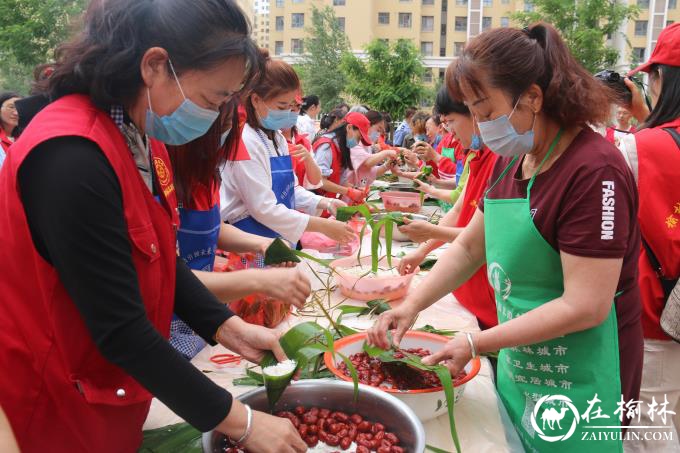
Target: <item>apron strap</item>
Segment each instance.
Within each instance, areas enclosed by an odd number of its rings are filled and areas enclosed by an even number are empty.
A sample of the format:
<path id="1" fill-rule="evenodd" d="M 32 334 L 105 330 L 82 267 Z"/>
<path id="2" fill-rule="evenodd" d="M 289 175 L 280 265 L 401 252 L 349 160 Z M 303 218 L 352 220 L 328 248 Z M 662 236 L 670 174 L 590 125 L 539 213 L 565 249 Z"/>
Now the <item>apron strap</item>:
<path id="1" fill-rule="evenodd" d="M 515 156 L 492 185 L 486 190 L 485 194 L 485 198 L 489 196 L 488 195 L 495 187 L 504 177 L 508 172 L 513 165 L 514 165 L 518 158 L 518 156 Z"/>
<path id="2" fill-rule="evenodd" d="M 537 176 L 540 172 L 544 163 L 548 160 L 562 136 L 563 130 L 564 129 L 560 128 L 555 138 L 551 144 L 548 151 L 543 159 L 534 174 L 531 178 L 527 187 L 527 199 L 530 199 L 530 192 L 535 180 Z"/>

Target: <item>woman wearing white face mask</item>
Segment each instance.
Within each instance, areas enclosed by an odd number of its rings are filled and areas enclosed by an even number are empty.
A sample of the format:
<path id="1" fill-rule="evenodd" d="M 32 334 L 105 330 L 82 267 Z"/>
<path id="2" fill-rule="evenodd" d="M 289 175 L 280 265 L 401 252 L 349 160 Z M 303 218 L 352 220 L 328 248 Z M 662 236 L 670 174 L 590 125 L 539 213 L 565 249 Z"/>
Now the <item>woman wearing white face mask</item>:
<path id="1" fill-rule="evenodd" d="M 54 71 L 43 88 L 53 101 L 32 119 L 8 156 L 1 174 L 0 229 L 3 233 L 0 318 L 0 403 L 6 412 L 22 451 L 119 453 L 137 451 L 142 441 L 142 427 L 154 395 L 199 431 L 219 430 L 256 452 L 304 452 L 306 447 L 291 423 L 248 409 L 183 358 L 167 341 L 173 311 L 208 343 L 219 343 L 257 364 L 267 349 L 284 358 L 274 331 L 244 323 L 206 290 L 176 253 L 176 233 L 179 223 L 171 165 L 164 144 L 183 145 L 207 133 L 221 108 L 261 65 L 245 16 L 234 2 L 223 0 L 93 0 L 87 11 L 83 30 L 58 50 Z"/>
<path id="2" fill-rule="evenodd" d="M 463 54 L 447 71 L 447 84 L 454 97 L 464 100 L 477 120 L 483 142 L 500 156 L 490 177 L 490 186 L 468 226 L 439 260 L 416 292 L 412 292 L 399 307 L 383 314 L 369 333 L 371 343 L 387 347 L 386 330 L 396 328 L 395 339 L 398 343 L 418 312 L 465 282 L 486 261 L 488 278 L 495 294 L 499 325 L 479 333 L 457 335 L 440 351 L 423 360 L 429 364 L 444 362 L 455 375 L 476 354 L 499 350 L 497 389 L 527 450 L 577 452 L 622 452 L 616 411 L 619 400 L 638 400 L 642 359 L 642 338 L 636 268 L 639 249 L 639 230 L 636 219 L 637 199 L 633 177 L 619 151 L 586 125 L 607 121 L 611 96 L 575 60 L 553 26 L 540 23 L 524 30 L 503 28 L 488 31 L 470 41 Z M 589 400 L 610 418 L 589 418 L 579 424 L 580 415 L 588 412 Z M 602 440 L 590 443 L 581 441 L 587 425 L 593 426 Z M 549 395 L 559 395 L 576 409 L 553 407 Z"/>
<path id="3" fill-rule="evenodd" d="M 266 237 L 282 237 L 293 244 L 297 243 L 305 230 L 320 232 L 339 242 L 349 242 L 354 236 L 352 229 L 342 222 L 314 216 L 318 209 L 328 209 L 333 213 L 338 206 L 345 206 L 340 200 L 332 200 L 313 194 L 300 186 L 295 175 L 286 140 L 279 130 L 292 127 L 299 115 L 291 110 L 300 87 L 300 81 L 293 68 L 285 62 L 270 59 L 266 50 L 261 50 L 266 62 L 261 79 L 245 102 L 247 121 L 243 129 L 243 140 L 251 159 L 226 164 L 222 172 L 222 182 L 220 197 L 222 219 L 244 231 Z"/>

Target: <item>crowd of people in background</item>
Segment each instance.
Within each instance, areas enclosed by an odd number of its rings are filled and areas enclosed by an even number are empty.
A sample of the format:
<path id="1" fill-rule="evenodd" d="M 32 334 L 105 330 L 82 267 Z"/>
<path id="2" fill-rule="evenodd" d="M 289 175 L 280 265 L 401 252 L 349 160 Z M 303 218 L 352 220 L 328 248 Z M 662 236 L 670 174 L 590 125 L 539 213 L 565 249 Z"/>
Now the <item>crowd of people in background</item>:
<path id="1" fill-rule="evenodd" d="M 236 439 L 250 432 L 250 411 L 188 363 L 205 345 L 219 343 L 255 361 L 268 349 L 283 356 L 272 330 L 242 321 L 225 305 L 257 292 L 301 308 L 311 291 L 310 281 L 289 262 L 279 268 L 264 268 L 264 252 L 276 237 L 297 248 L 307 234 L 319 234 L 342 245 L 354 241 L 357 231 L 334 218 L 337 208 L 365 203 L 374 181 L 387 173 L 412 180 L 419 190 L 435 199 L 445 215 L 439 224 L 407 219 L 400 230 L 420 246 L 400 260 L 399 273 L 414 273 L 430 252 L 451 243 L 423 284 L 397 308 L 383 314 L 368 335 L 373 343 L 387 348 L 385 331 L 395 329 L 397 343 L 418 312 L 450 292 L 476 316 L 483 331 L 474 337 L 456 336 L 441 353 L 425 361 L 446 361 L 455 374 L 475 354 L 500 350 L 508 357 L 498 361 L 498 391 L 526 446 L 533 443 L 522 422 L 527 387 L 513 380 L 509 362 L 527 358 L 515 350 L 518 345 L 569 343 L 578 387 L 571 395 L 663 401 L 680 413 L 678 331 L 661 321 L 674 296 L 680 305 L 680 57 L 680 23 L 664 29 L 649 62 L 635 70 L 648 73 L 650 102 L 629 79 L 632 103 L 624 105 L 574 60 L 556 30 L 548 24 L 489 30 L 471 41 L 451 67 L 431 109 L 406 108 L 401 123 L 368 105 L 322 105 L 316 93 L 305 93 L 293 67 L 254 47 L 245 17 L 232 3 L 199 1 L 186 13 L 185 0 L 173 0 L 146 11 L 134 0 L 93 3 L 87 15 L 88 28 L 60 50 L 57 63 L 40 68 L 33 94 L 0 93 L 0 231 L 4 242 L 0 258 L 6 266 L 0 285 L 6 300 L 0 310 L 0 365 L 23 363 L 14 377 L 0 376 L 0 399 L 22 448 L 46 448 L 57 442 L 104 452 L 139 444 L 142 423 L 152 393 L 194 426 L 204 430 L 217 429 Z M 245 442 L 252 451 L 306 451 L 306 446 L 286 421 L 258 412 L 253 422 L 257 429 Z M 218 254 L 249 269 L 213 273 Z M 47 424 L 48 414 L 67 404 L 74 414 Z M 128 410 L 113 411 L 89 403 L 115 404 L 131 396 Z M 426 182 L 415 178 L 426 165 L 433 169 Z M 151 38 L 135 23 L 148 21 Z M 630 451 L 652 448 L 640 440 Z M 512 277 L 512 296 L 503 284 Z M 563 444 L 577 452 L 578 443 Z"/>

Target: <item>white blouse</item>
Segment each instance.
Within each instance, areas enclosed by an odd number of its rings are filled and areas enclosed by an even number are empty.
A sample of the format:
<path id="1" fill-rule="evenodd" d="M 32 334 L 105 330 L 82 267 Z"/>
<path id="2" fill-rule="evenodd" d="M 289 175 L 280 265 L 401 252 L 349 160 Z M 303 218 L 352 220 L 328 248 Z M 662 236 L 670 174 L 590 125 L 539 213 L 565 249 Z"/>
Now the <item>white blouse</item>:
<path id="1" fill-rule="evenodd" d="M 316 127 L 316 123 L 308 114 L 303 114 L 298 117 L 297 122 L 297 128 L 299 133 L 306 136 L 311 143 L 317 131 Z"/>
<path id="2" fill-rule="evenodd" d="M 250 216 L 260 223 L 273 230 L 292 243 L 297 243 L 307 227 L 310 215 L 315 214 L 318 204 L 323 198 L 301 187 L 295 176 L 295 210 L 289 209 L 282 204 L 277 204 L 276 196 L 272 190 L 272 176 L 269 157 L 278 157 L 273 143 L 261 131 L 259 137 L 256 130 L 246 123 L 242 133 L 242 139 L 250 156 L 249 160 L 226 163 L 222 171 L 222 182 L 220 191 L 221 220 L 233 224 Z M 277 131 L 275 137 L 278 148 L 278 156 L 288 155 L 288 145 L 282 134 Z"/>

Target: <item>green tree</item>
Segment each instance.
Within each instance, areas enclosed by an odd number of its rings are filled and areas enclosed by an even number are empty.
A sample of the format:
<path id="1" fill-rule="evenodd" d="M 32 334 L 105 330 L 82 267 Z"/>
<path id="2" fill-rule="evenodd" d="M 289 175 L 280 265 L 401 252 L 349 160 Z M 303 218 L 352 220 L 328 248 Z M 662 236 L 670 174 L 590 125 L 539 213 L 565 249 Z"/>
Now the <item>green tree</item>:
<path id="1" fill-rule="evenodd" d="M 344 54 L 350 51 L 349 40 L 339 24 L 333 8 L 326 6 L 322 10 L 313 5 L 312 10 L 311 26 L 306 29 L 307 37 L 304 42 L 306 51 L 302 61 L 301 74 L 304 92 L 319 96 L 322 108 L 325 112 L 342 101 L 341 94 L 345 88 L 346 82 L 345 74 L 339 68 Z"/>
<path id="2" fill-rule="evenodd" d="M 34 66 L 53 60 L 52 52 L 57 45 L 67 38 L 74 25 L 76 18 L 84 9 L 86 0 L 0 0 L 0 62 L 0 84 L 4 88 L 18 89 L 25 92 L 32 79 L 32 71 Z"/>
<path id="3" fill-rule="evenodd" d="M 618 58 L 618 51 L 606 45 L 607 37 L 616 35 L 620 26 L 624 20 L 636 17 L 639 11 L 637 6 L 619 2 L 615 0 L 533 0 L 536 11 L 514 13 L 512 18 L 524 25 L 541 20 L 551 23 L 560 31 L 575 58 L 589 71 L 594 72 L 606 68 L 613 67 Z"/>
<path id="4" fill-rule="evenodd" d="M 401 39 L 391 45 L 379 40 L 372 41 L 366 48 L 367 56 L 365 62 L 351 54 L 346 54 L 343 60 L 342 66 L 348 77 L 347 91 L 362 102 L 377 110 L 389 112 L 396 118 L 400 118 L 408 106 L 415 105 L 428 93 L 421 82 L 424 69 L 419 52 L 410 40 Z"/>

